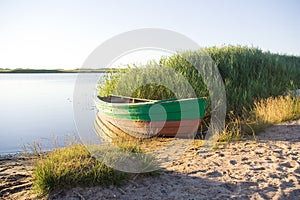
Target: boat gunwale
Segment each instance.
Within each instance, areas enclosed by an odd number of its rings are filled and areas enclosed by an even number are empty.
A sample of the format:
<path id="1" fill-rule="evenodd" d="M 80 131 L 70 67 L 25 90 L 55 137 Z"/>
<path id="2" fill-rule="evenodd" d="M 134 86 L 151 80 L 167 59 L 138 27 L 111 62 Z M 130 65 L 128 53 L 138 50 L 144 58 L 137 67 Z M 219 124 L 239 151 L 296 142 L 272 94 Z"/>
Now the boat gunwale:
<path id="1" fill-rule="evenodd" d="M 184 101 L 191 100 L 197 100 L 201 99 L 205 101 L 207 101 L 207 97 L 197 97 L 191 98 L 177 99 L 173 98 L 160 100 L 152 100 L 148 99 L 134 98 L 130 97 L 113 95 L 108 95 L 110 96 L 119 97 L 129 99 L 134 99 L 144 101 L 146 102 L 140 102 L 134 103 L 136 102 L 130 103 L 126 102 L 122 103 L 114 103 L 105 101 L 99 98 L 102 98 L 98 96 L 97 97 L 95 101 L 96 103 L 100 103 L 104 105 L 120 107 L 118 106 L 136 106 L 156 104 L 163 104 L 173 102 L 179 102 L 179 103 Z"/>

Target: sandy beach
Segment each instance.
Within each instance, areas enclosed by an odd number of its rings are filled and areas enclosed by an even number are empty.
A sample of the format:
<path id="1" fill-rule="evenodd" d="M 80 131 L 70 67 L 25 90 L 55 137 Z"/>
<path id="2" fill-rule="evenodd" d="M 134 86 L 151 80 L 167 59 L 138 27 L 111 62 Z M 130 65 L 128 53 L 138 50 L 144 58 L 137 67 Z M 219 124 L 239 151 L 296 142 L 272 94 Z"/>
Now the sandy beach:
<path id="1" fill-rule="evenodd" d="M 204 154 L 200 148 L 190 148 L 186 153 L 184 157 L 177 161 L 167 168 L 163 170 L 159 176 L 149 177 L 144 177 L 138 175 L 121 187 L 112 186 L 108 188 L 99 187 L 83 188 L 75 188 L 56 191 L 48 197 L 51 199 L 165 199 L 298 199 L 300 195 L 300 119 L 270 127 L 266 131 L 259 134 L 257 140 L 252 140 L 232 142 L 224 145 L 220 145 L 218 149 Z M 13 156 L 0 157 L 0 199 L 38 199 L 40 198 L 30 192 L 31 182 L 32 164 L 23 156 Z"/>

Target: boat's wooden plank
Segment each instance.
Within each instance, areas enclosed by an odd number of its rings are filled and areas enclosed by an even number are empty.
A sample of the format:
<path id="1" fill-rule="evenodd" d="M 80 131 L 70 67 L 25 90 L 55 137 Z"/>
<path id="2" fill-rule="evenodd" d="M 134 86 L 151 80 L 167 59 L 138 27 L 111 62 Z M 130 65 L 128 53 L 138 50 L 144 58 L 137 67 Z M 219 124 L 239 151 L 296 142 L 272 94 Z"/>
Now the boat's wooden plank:
<path id="1" fill-rule="evenodd" d="M 98 113 L 98 117 L 100 118 L 101 122 L 105 124 L 108 128 L 115 131 L 118 135 L 121 131 L 123 135 L 126 134 L 136 137 L 142 138 L 146 137 L 161 136 L 175 136 L 188 137 L 192 137 L 198 129 L 201 123 L 201 119 L 194 120 L 174 121 L 159 122 L 155 121 L 149 122 L 138 122 L 136 123 L 132 121 L 128 120 L 123 120 L 121 121 L 110 118 Z"/>

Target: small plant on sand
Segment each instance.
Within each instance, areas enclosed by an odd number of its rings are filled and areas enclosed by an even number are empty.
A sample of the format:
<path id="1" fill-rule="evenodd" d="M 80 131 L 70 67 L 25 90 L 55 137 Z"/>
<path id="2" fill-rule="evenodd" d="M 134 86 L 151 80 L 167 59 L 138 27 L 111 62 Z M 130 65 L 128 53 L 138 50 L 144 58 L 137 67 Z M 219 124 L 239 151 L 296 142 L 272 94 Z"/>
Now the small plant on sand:
<path id="1" fill-rule="evenodd" d="M 122 183 L 122 181 L 128 178 L 128 174 L 117 171 L 105 165 L 90 155 L 90 154 L 84 146 L 80 144 L 72 145 L 72 146 L 54 150 L 41 156 L 36 160 L 36 164 L 35 168 L 33 172 L 33 184 L 34 190 L 38 193 L 43 194 L 47 194 L 53 190 L 63 188 L 68 188 L 74 186 L 83 186 L 106 185 L 114 184 L 118 185 Z"/>
<path id="2" fill-rule="evenodd" d="M 103 186 L 114 185 L 121 185 L 127 180 L 133 177 L 134 174 L 127 173 L 116 170 L 104 164 L 105 163 L 94 157 L 92 149 L 88 149 L 76 140 L 68 137 L 67 141 L 65 143 L 66 147 L 57 149 L 47 152 L 42 152 L 41 144 L 35 142 L 32 146 L 28 145 L 23 149 L 27 152 L 29 152 L 35 165 L 33 172 L 33 192 L 43 195 L 48 195 L 51 191 L 64 188 L 69 188 L 79 186 L 94 186 L 99 185 Z M 118 145 L 125 152 L 142 153 L 142 151 L 138 145 L 138 143 L 131 141 L 119 140 L 114 142 L 114 145 Z M 149 165 L 152 158 L 148 156 L 144 158 L 145 165 Z M 111 159 L 116 159 L 112 156 L 114 152 L 108 152 L 107 149 L 102 149 L 104 152 L 108 153 Z M 157 175 L 156 171 L 144 174 L 147 175 Z M 101 148 L 105 148 L 105 145 L 101 145 L 96 148 L 101 151 Z"/>
<path id="3" fill-rule="evenodd" d="M 234 140 L 236 141 L 241 140 L 245 138 L 250 135 L 252 135 L 255 139 L 255 130 L 254 130 L 249 122 L 249 120 L 244 119 L 241 117 L 234 115 L 233 111 L 232 113 L 228 114 L 228 118 L 224 129 L 219 136 L 218 141 L 219 142 L 226 142 Z M 246 115 L 248 114 L 244 114 L 244 116 Z M 246 111 L 243 112 L 246 113 Z"/>

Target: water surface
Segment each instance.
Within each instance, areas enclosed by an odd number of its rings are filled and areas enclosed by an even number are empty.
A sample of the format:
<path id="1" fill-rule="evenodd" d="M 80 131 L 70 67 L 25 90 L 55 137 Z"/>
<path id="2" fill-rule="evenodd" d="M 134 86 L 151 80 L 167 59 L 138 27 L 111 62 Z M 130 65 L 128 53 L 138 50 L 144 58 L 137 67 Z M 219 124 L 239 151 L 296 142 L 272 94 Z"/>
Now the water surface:
<path id="1" fill-rule="evenodd" d="M 52 147 L 55 139 L 60 144 L 67 134 L 72 135 L 76 134 L 76 131 L 73 114 L 73 90 L 77 74 L 60 74 L 54 73 L 52 74 L 0 74 L 0 154 L 9 153 L 14 153 L 22 150 L 22 146 L 28 144 L 35 142 L 42 142 L 43 148 L 47 149 Z"/>

